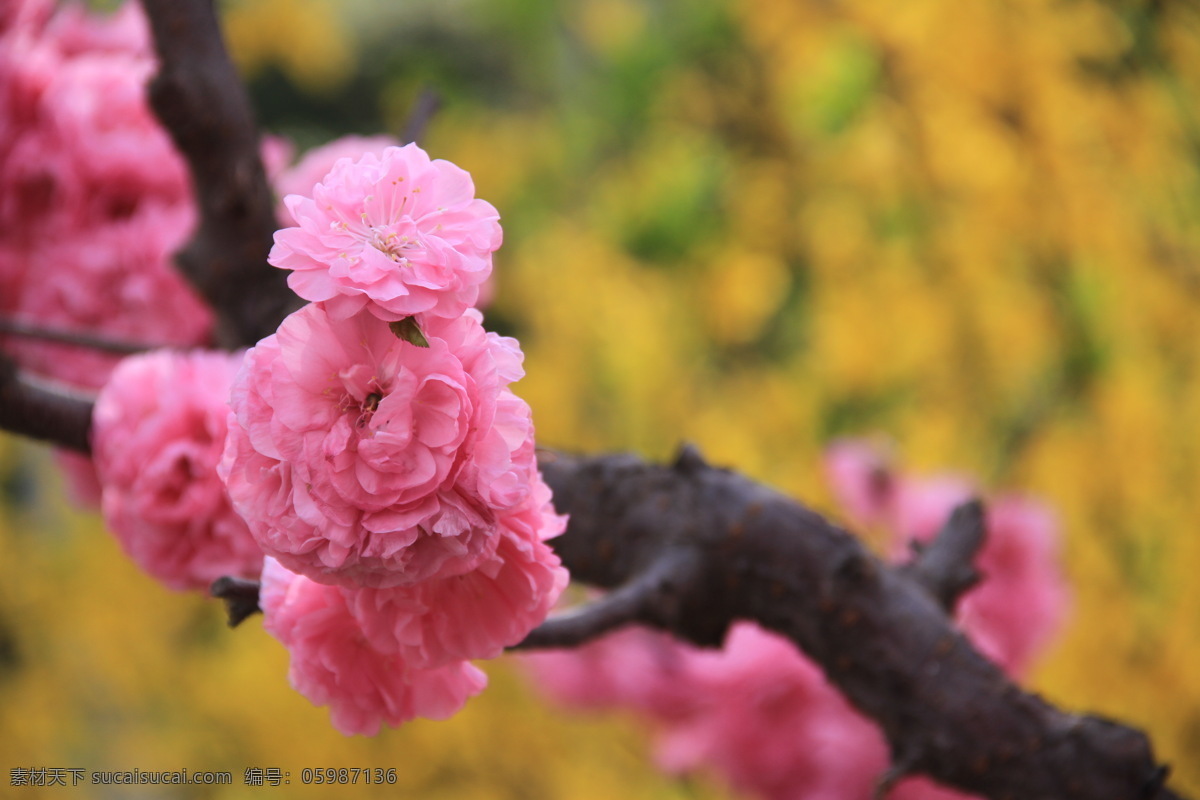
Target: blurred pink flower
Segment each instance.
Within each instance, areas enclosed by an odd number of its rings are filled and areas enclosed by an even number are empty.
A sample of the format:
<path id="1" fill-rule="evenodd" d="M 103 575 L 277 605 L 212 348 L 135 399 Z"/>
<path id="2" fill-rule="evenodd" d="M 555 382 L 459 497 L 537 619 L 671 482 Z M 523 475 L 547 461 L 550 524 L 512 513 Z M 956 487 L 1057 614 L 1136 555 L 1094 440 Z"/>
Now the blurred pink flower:
<path id="1" fill-rule="evenodd" d="M 865 440 L 838 440 L 826 449 L 824 460 L 826 474 L 841 508 L 857 525 L 877 526 L 890 518 L 895 501 L 895 478 L 885 453 L 873 443 Z"/>
<path id="2" fill-rule="evenodd" d="M 162 346 L 198 346 L 208 341 L 213 316 L 170 263 L 172 253 L 188 238 L 195 218 L 186 167 L 146 103 L 146 83 L 154 67 L 145 21 L 137 4 L 127 4 L 110 16 L 95 15 L 80 4 L 61 5 L 23 1 L 0 31 L 0 312 L 39 327 Z M 79 387 L 100 388 L 118 359 L 84 348 L 7 336 L 3 345 L 23 367 Z"/>
<path id="3" fill-rule="evenodd" d="M 146 85 L 156 66 L 151 59 L 90 52 L 65 60 L 43 98 L 46 132 L 71 160 L 72 178 L 87 187 L 87 217 L 79 222 L 121 219 L 145 203 L 191 204 L 190 185 L 185 164 L 146 102 Z"/>
<path id="4" fill-rule="evenodd" d="M 41 269 L 25 283 L 14 317 L 35 325 L 120 340 L 163 346 L 195 346 L 205 343 L 212 326 L 212 313 L 169 263 L 172 252 L 187 239 L 194 213 L 188 205 L 165 206 L 153 204 L 144 206 L 129 217 L 100 224 L 92 229 L 74 229 L 71 234 L 46 241 L 39 249 L 39 263 L 56 265 L 54 269 Z M 13 338 L 6 347 L 24 368 L 82 387 L 100 388 L 120 357 L 102 351 L 37 340 Z"/>
<path id="5" fill-rule="evenodd" d="M 31 29 L 40 29 L 50 17 L 54 10 L 54 0 L 6 0 L 0 7 L 0 34 L 6 34 L 14 30 Z"/>
<path id="6" fill-rule="evenodd" d="M 224 446 L 227 425 L 229 388 L 242 356 L 211 352 L 177 352 L 164 350 L 127 358 L 119 365 L 97 399 L 93 417 L 93 454 L 102 489 L 102 512 L 106 523 L 128 555 L 146 572 L 174 589 L 204 589 L 221 575 L 252 577 L 261 569 L 263 554 L 239 516 L 233 510 L 216 471 Z"/>
<path id="7" fill-rule="evenodd" d="M 415 143 L 401 147 L 387 147 L 378 155 L 369 151 L 356 161 L 339 159 L 310 195 L 288 195 L 284 203 L 297 225 L 277 232 L 269 260 L 276 267 L 293 270 L 288 280 L 290 288 L 307 300 L 325 303 L 332 317 L 343 320 L 365 308 L 380 319 L 394 321 L 416 314 L 453 318 L 475 303 L 480 285 L 491 274 L 492 254 L 502 243 L 497 211 L 486 201 L 474 198 L 474 186 L 467 172 L 444 160 L 431 160 Z"/>
<path id="8" fill-rule="evenodd" d="M 1059 565 L 1059 537 L 1057 520 L 1048 507 L 1032 499 L 1014 495 L 1001 495 L 988 506 L 986 519 L 988 537 L 976 563 L 984 579 L 964 596 L 957 609 L 957 618 L 962 628 L 984 653 L 1015 677 L 1023 675 L 1062 627 L 1070 605 L 1070 592 Z"/>
<path id="9" fill-rule="evenodd" d="M 987 540 L 976 562 L 985 579 L 962 598 L 957 609 L 958 622 L 979 648 L 1013 675 L 1021 675 L 1062 624 L 1069 604 L 1067 587 L 1058 565 L 1058 533 L 1055 518 L 1048 508 L 1033 499 L 1010 494 L 997 496 L 986 503 Z M 893 534 L 893 557 L 908 558 L 909 543 L 929 541 L 936 535 L 956 506 L 979 494 L 971 481 L 962 475 L 947 474 L 917 477 L 897 473 L 877 447 L 864 441 L 846 440 L 833 444 L 826 456 L 827 471 L 835 492 L 858 523 L 883 527 Z"/>
<path id="10" fill-rule="evenodd" d="M 799 654 L 794 644 L 751 623 L 739 623 L 731 628 L 722 651 L 687 650 L 689 684 L 698 702 L 689 715 L 674 719 L 662 729 L 656 748 L 660 765 L 673 772 L 691 771 L 707 766 L 715 769 L 736 788 L 770 798 L 810 798 L 814 800 L 868 799 L 878 772 L 871 768 L 878 756 L 886 752 L 882 738 L 873 725 L 858 714 L 826 681 L 820 669 Z"/>
<path id="11" fill-rule="evenodd" d="M 836 498 L 853 523 L 857 525 L 882 528 L 905 535 L 898 542 L 900 555 L 904 554 L 903 546 L 912 538 L 925 539 L 935 534 L 942 526 L 955 506 L 970 499 L 977 494 L 973 482 L 962 476 L 950 474 L 915 480 L 897 473 L 886 450 L 872 441 L 844 439 L 835 442 L 827 448 L 825 456 L 826 472 Z"/>
<path id="12" fill-rule="evenodd" d="M 45 112 L 43 98 L 47 88 L 56 80 L 64 60 L 58 48 L 43 36 L 43 15 L 34 12 L 33 5 L 49 10 L 53 4 L 24 2 L 8 9 L 14 16 L 6 27 L 0 30 L 0 241 L 10 246 L 36 241 L 44 225 L 61 225 L 63 219 L 71 219 L 59 209 L 65 193 L 59 191 L 59 173 L 67 172 L 65 155 L 44 129 Z"/>
<path id="13" fill-rule="evenodd" d="M 574 708 L 594 710 L 622 707 L 633 709 L 661 723 L 689 714 L 702 699 L 695 691 L 690 679 L 690 657 L 692 649 L 667 634 L 640 626 L 628 626 L 570 650 L 544 650 L 523 655 L 522 660 L 532 671 L 540 688 L 556 701 Z"/>
<path id="14" fill-rule="evenodd" d="M 421 323 L 430 347 L 419 347 L 397 338 L 385 323 L 368 314 L 335 321 L 321 305 L 311 304 L 289 316 L 277 332 L 252 349 L 234 387 L 232 407 L 236 415 L 222 471 L 232 497 L 264 549 L 289 568 L 321 582 L 382 588 L 466 573 L 496 552 L 496 515 L 514 508 L 525 499 L 535 468 L 527 414 L 514 411 L 504 387 L 521 376 L 521 355 L 515 341 L 483 331 L 478 311 L 453 320 L 430 319 Z M 481 486 L 482 476 L 495 483 L 495 489 Z"/>
<path id="15" fill-rule="evenodd" d="M 536 625 L 543 621 L 567 584 L 568 576 L 560 561 L 543 540 L 562 531 L 564 522 L 549 503 L 549 491 L 539 477 L 537 490 L 530 493 L 524 507 L 499 519 L 499 539 L 495 552 L 466 574 L 386 589 L 344 589 L 349 606 L 371 642 L 379 651 L 399 653 L 408 664 L 432 668 L 455 660 L 498 657 L 504 648 L 519 643 Z"/>
<path id="16" fill-rule="evenodd" d="M 55 449 L 53 453 L 55 463 L 63 477 L 68 498 L 77 507 L 91 511 L 100 510 L 102 490 L 93 460 L 89 456 L 63 449 Z"/>
<path id="17" fill-rule="evenodd" d="M 433 668 L 419 668 L 408 663 L 399 655 L 382 653 L 369 643 L 347 607 L 341 591 L 290 572 L 269 557 L 263 569 L 260 602 L 264 615 L 264 628 L 288 649 L 290 657 L 289 679 L 293 687 L 316 705 L 329 705 L 334 726 L 344 734 L 375 735 L 384 723 L 393 727 L 415 718 L 446 719 L 461 709 L 468 698 L 477 694 L 486 686 L 487 676 L 467 661 L 452 662 Z"/>
<path id="18" fill-rule="evenodd" d="M 149 28 L 140 4 L 135 2 L 125 2 L 109 13 L 97 13 L 82 2 L 61 3 L 59 11 L 50 22 L 48 33 L 67 56 L 90 52 L 111 52 L 148 57 L 152 55 Z"/>
<path id="19" fill-rule="evenodd" d="M 260 144 L 260 153 L 268 182 L 278 191 L 277 183 L 288 170 L 294 155 L 295 146 L 291 140 L 284 136 L 268 134 L 262 137 Z M 281 215 L 282 205 L 277 210 L 277 219 L 282 220 L 286 218 Z"/>

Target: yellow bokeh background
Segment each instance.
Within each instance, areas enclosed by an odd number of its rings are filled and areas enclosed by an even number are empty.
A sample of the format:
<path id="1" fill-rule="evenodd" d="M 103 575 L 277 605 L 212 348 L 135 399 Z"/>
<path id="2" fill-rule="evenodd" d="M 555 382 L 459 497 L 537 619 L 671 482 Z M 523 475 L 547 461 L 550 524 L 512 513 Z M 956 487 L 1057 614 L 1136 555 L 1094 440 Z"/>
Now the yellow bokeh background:
<path id="1" fill-rule="evenodd" d="M 522 340 L 528 375 L 516 388 L 533 406 L 541 444 L 593 452 L 630 449 L 660 459 L 688 439 L 707 455 L 836 514 L 819 465 L 824 446 L 840 435 L 884 435 L 912 470 L 971 472 L 990 488 L 1034 493 L 1058 510 L 1074 600 L 1068 625 L 1029 683 L 1062 706 L 1107 714 L 1147 729 L 1180 790 L 1200 792 L 1200 403 L 1200 68 L 1200 14 L 1181 4 L 1110 0 L 875 3 L 853 0 L 553 0 L 421 2 L 230 0 L 223 5 L 231 45 L 269 126 L 307 146 L 337 133 L 399 131 L 421 86 L 439 88 L 444 106 L 420 140 L 431 153 L 466 167 L 506 225 L 489 324 Z M 397 767 L 402 797 L 730 797 L 710 775 L 676 780 L 654 770 L 648 735 L 628 716 L 575 716 L 543 704 L 510 662 L 489 665 L 493 686 L 450 723 L 419 722 L 373 739 L 344 738 L 286 684 L 286 653 L 253 621 L 227 632 L 215 602 L 165 591 L 128 564 L 94 517 L 66 509 L 47 457 L 35 445 L 0 440 L 8 502 L 0 531 L 0 744 L 5 766 L 232 770 L 234 787 L 190 787 L 181 797 L 268 797 L 274 790 L 241 786 L 245 767 L 288 769 L 294 791 L 303 767 Z M 397 796 L 395 788 L 357 786 L 347 796 Z"/>

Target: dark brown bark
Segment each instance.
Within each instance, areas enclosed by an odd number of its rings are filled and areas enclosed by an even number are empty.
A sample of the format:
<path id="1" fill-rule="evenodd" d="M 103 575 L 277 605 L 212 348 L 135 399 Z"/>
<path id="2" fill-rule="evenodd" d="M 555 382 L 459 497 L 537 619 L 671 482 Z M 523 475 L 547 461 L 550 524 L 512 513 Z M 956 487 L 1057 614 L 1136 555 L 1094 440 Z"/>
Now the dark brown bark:
<path id="1" fill-rule="evenodd" d="M 178 267 L 217 313 L 217 340 L 229 348 L 251 345 L 272 332 L 299 301 L 286 287 L 286 274 L 266 263 L 276 227 L 273 201 L 259 152 L 259 138 L 249 98 L 226 52 L 211 0 L 142 0 L 152 29 L 160 67 L 150 86 L 150 104 L 188 163 L 200 215 L 198 230 L 185 249 L 176 255 Z"/>
<path id="2" fill-rule="evenodd" d="M 9 431 L 84 453 L 90 452 L 91 400 L 21 373 L 10 358 L 0 353 L 0 429 Z"/>

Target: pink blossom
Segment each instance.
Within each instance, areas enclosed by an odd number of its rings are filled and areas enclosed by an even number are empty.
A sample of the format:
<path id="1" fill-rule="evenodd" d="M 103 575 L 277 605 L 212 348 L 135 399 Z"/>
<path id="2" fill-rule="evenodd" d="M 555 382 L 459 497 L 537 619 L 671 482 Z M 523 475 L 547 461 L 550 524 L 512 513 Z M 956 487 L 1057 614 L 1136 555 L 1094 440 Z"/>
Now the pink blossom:
<path id="1" fill-rule="evenodd" d="M 891 516 L 895 500 L 895 478 L 885 453 L 873 443 L 863 440 L 838 440 L 828 447 L 824 457 L 826 475 L 842 510 L 858 525 L 875 526 Z"/>
<path id="2" fill-rule="evenodd" d="M 433 160 L 415 144 L 385 148 L 380 155 L 369 152 L 357 160 L 339 159 L 311 195 L 289 195 L 284 201 L 297 225 L 277 232 L 269 260 L 275 266 L 293 271 L 288 285 L 304 299 L 325 303 L 333 317 L 342 320 L 365 308 L 381 319 L 393 321 L 417 314 L 455 318 L 476 301 L 479 287 L 491 272 L 491 254 L 500 246 L 502 236 L 495 208 L 476 197 L 469 174 L 447 161 Z"/>
<path id="3" fill-rule="evenodd" d="M 535 467 L 532 450 L 527 415 L 513 410 L 504 387 L 522 374 L 516 341 L 484 332 L 478 311 L 453 320 L 432 318 L 421 323 L 430 347 L 419 347 L 396 337 L 387 324 L 368 314 L 336 320 L 321 305 L 311 304 L 287 318 L 278 331 L 251 350 L 234 387 L 232 406 L 236 416 L 222 470 L 232 498 L 264 549 L 289 568 L 321 582 L 382 588 L 466 573 L 496 552 L 496 517 L 524 501 Z M 495 482 L 495 490 L 480 485 L 484 477 Z"/>
<path id="4" fill-rule="evenodd" d="M 54 0 L 6 0 L 0 7 L 0 34 L 7 33 L 12 30 L 24 28 L 40 28 L 52 14 L 54 7 Z"/>
<path id="5" fill-rule="evenodd" d="M 957 615 L 963 629 L 982 651 L 1013 675 L 1023 675 L 1061 628 L 1070 604 L 1068 588 L 1059 566 L 1059 540 L 1057 519 L 1046 506 L 1029 498 L 1003 494 L 992 502 L 987 513 L 988 538 L 976 562 L 984 580 L 962 599 Z"/>
<path id="6" fill-rule="evenodd" d="M 166 206 L 150 204 L 124 219 L 105 222 L 91 229 L 75 229 L 68 235 L 47 241 L 37 250 L 40 263 L 56 265 L 54 270 L 38 270 L 36 277 L 26 280 L 14 316 L 31 324 L 118 340 L 162 345 L 193 346 L 205 343 L 212 325 L 212 313 L 173 268 L 169 256 L 188 236 L 194 215 L 189 205 Z M 118 359 L 110 353 L 30 339 L 13 341 L 6 347 L 24 368 L 80 386 L 97 388 L 104 383 Z"/>
<path id="7" fill-rule="evenodd" d="M 773 800 L 869 800 L 876 779 L 886 765 L 886 745 L 874 725 L 854 711 L 809 660 L 790 642 L 749 622 L 734 624 L 721 650 L 703 650 L 647 629 L 635 627 L 621 630 L 570 652 L 549 652 L 527 656 L 541 686 L 557 699 L 577 707 L 600 708 L 611 705 L 633 708 L 648 716 L 655 733 L 656 760 L 666 771 L 680 773 L 712 768 L 735 789 Z"/>
<path id="8" fill-rule="evenodd" d="M 45 112 L 42 98 L 59 73 L 63 59 L 57 48 L 40 36 L 41 28 L 28 23 L 18 8 L 18 19 L 11 28 L 0 32 L 0 241 L 11 244 L 37 241 L 44 225 L 62 226 L 62 220 L 72 218 L 61 209 L 65 200 L 78 199 L 78 192 L 61 192 L 61 174 L 70 174 L 62 150 L 42 128 Z"/>
<path id="9" fill-rule="evenodd" d="M 367 641 L 338 589 L 293 574 L 269 557 L 263 569 L 260 601 L 264 614 L 264 628 L 288 648 L 290 656 L 289 678 L 294 688 L 316 705 L 329 705 L 334 726 L 344 734 L 376 735 L 383 723 L 394 726 L 418 717 L 445 719 L 459 711 L 468 698 L 477 694 L 486 686 L 486 675 L 465 660 L 430 668 L 414 667 L 397 654 L 384 654 Z"/>
<path id="10" fill-rule="evenodd" d="M 148 23 L 139 3 L 125 2 L 110 13 L 100 14 L 93 12 L 82 3 L 64 3 L 51 23 L 47 32 L 62 52 L 68 56 L 86 53 L 120 53 L 145 57 L 151 56 L 151 41 Z"/>
<path id="11" fill-rule="evenodd" d="M 455 660 L 498 657 L 504 648 L 519 643 L 536 625 L 543 621 L 566 585 L 569 575 L 543 539 L 561 532 L 565 519 L 554 513 L 545 484 L 538 478 L 538 486 L 521 509 L 500 518 L 498 543 L 495 552 L 465 574 L 385 589 L 344 589 L 349 606 L 374 646 L 382 651 L 399 653 L 409 664 L 432 668 Z"/>
<path id="12" fill-rule="evenodd" d="M 278 180 L 287 172 L 294 157 L 295 145 L 290 139 L 284 136 L 271 134 L 266 134 L 261 137 L 260 152 L 268 182 L 278 190 Z"/>
<path id="13" fill-rule="evenodd" d="M 68 498 L 77 507 L 89 510 L 99 510 L 101 504 L 102 490 L 93 460 L 88 456 L 72 451 L 61 449 L 54 449 L 54 460 L 64 480 Z"/>
<path id="14" fill-rule="evenodd" d="M 155 68 L 151 58 L 87 52 L 64 61 L 44 97 L 45 131 L 71 160 L 72 179 L 88 187 L 88 220 L 121 219 L 146 202 L 177 204 L 190 203 L 190 189 L 185 164 L 146 102 L 146 85 Z"/>
<path id="15" fill-rule="evenodd" d="M 127 358 L 119 365 L 97 399 L 93 419 L 93 454 L 102 489 L 102 515 L 128 555 L 144 570 L 174 589 L 204 588 L 221 575 L 252 577 L 261 569 L 262 553 L 239 516 L 233 511 L 216 471 L 223 450 L 228 418 L 227 396 L 241 356 L 212 352 L 183 353 L 164 350 Z"/>
<path id="16" fill-rule="evenodd" d="M 537 677 L 537 685 L 556 701 L 574 708 L 597 710 L 615 707 L 631 708 L 661 723 L 688 714 L 700 698 L 690 680 L 691 648 L 664 633 L 638 626 L 629 626 L 570 650 L 548 650 L 530 653 L 521 658 Z"/>
<path id="17" fill-rule="evenodd" d="M 716 769 L 732 786 L 768 798 L 810 798 L 814 800 L 868 799 L 878 772 L 870 767 L 877 754 L 886 752 L 880 735 L 871 723 L 858 715 L 826 681 L 819 668 L 798 653 L 794 644 L 749 622 L 733 625 L 721 652 L 688 648 L 688 681 L 698 701 L 691 714 L 673 720 L 661 732 L 657 748 L 659 764 L 672 771 L 692 771 L 705 766 Z"/>
<path id="18" fill-rule="evenodd" d="M 39 260 L 42 247 L 72 234 L 83 225 L 87 215 L 87 184 L 79 179 L 69 155 L 53 139 L 27 135 L 14 138 L 4 161 L 4 173 L 0 183 L 0 222 L 5 226 L 0 239 L 12 249 L 12 256 L 22 262 L 21 270 L 26 270 L 26 263 Z"/>
<path id="19" fill-rule="evenodd" d="M 881 527 L 904 534 L 903 544 L 913 537 L 925 539 L 937 533 L 955 506 L 974 497 L 977 491 L 972 481 L 963 476 L 948 474 L 916 479 L 897 473 L 887 452 L 877 444 L 864 440 L 838 440 L 827 449 L 825 457 L 826 472 L 837 499 L 855 524 L 871 527 Z"/>

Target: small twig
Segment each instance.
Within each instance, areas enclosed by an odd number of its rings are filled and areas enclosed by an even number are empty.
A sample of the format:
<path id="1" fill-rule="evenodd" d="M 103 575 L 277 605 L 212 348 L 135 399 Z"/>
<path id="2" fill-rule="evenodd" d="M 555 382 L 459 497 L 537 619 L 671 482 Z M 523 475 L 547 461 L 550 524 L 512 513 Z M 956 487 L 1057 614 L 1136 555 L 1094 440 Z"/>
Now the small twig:
<path id="1" fill-rule="evenodd" d="M 210 593 L 213 597 L 221 599 L 225 602 L 229 627 L 235 627 L 254 614 L 261 612 L 259 601 L 260 583 L 230 576 L 222 576 L 214 581 L 210 588 Z"/>
<path id="2" fill-rule="evenodd" d="M 587 604 L 549 618 L 514 649 L 556 648 L 575 647 L 625 625 L 640 623 L 661 625 L 673 616 L 674 582 L 698 565 L 692 562 L 693 553 L 679 548 L 668 551 L 644 572 L 637 575 L 630 582 Z"/>
<path id="3" fill-rule="evenodd" d="M 127 355 L 145 352 L 165 346 L 114 340 L 75 331 L 45 328 L 15 319 L 0 317 L 0 334 L 59 343 L 84 349 L 89 349 L 121 355 Z"/>
<path id="4" fill-rule="evenodd" d="M 440 93 L 428 88 L 422 88 L 419 93 L 410 111 L 400 137 L 402 143 L 418 142 L 424 135 L 429 123 L 441 106 L 442 100 Z"/>
<path id="5" fill-rule="evenodd" d="M 957 601 L 965 592 L 978 583 L 982 576 L 972 563 L 985 542 L 986 534 L 984 509 L 981 502 L 974 500 L 956 507 L 935 539 L 927 545 L 916 548 L 916 557 L 901 569 L 926 588 L 947 612 L 952 615 Z"/>
<path id="6" fill-rule="evenodd" d="M 885 800 L 889 795 L 898 782 L 909 776 L 911 772 L 911 764 L 909 759 L 903 759 L 893 758 L 892 762 L 876 783 L 872 793 L 872 800 Z"/>

